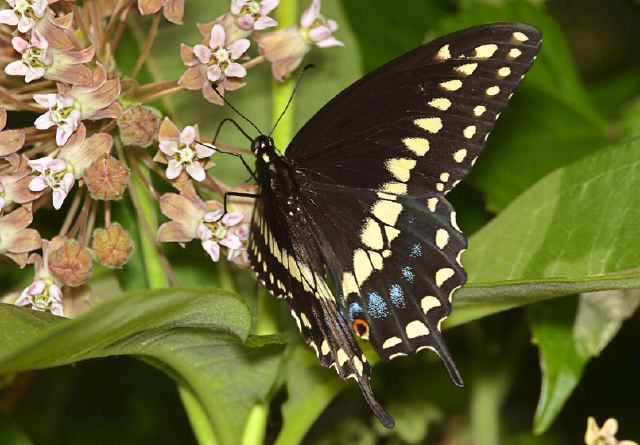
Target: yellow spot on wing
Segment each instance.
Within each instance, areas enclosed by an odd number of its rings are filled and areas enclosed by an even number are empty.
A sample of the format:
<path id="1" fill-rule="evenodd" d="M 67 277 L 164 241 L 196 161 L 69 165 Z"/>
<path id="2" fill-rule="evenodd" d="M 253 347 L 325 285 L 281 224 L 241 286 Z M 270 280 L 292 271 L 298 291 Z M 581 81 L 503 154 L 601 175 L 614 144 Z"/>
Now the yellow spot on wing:
<path id="1" fill-rule="evenodd" d="M 359 288 L 356 282 L 354 275 L 350 272 L 344 272 L 342 280 L 342 290 L 343 296 L 347 296 L 353 293 L 359 294 Z"/>
<path id="2" fill-rule="evenodd" d="M 369 252 L 370 259 L 373 266 L 376 270 L 381 270 L 383 267 L 383 258 L 381 254 L 377 252 L 373 251 L 369 251 L 368 254 Z"/>
<path id="3" fill-rule="evenodd" d="M 486 94 L 490 96 L 494 96 L 498 94 L 500 92 L 500 88 L 497 86 L 491 86 L 486 90 Z"/>
<path id="4" fill-rule="evenodd" d="M 481 116 L 486 111 L 486 107 L 482 105 L 477 105 L 473 110 L 475 116 Z"/>
<path id="5" fill-rule="evenodd" d="M 369 258 L 365 250 L 359 249 L 355 251 L 353 258 L 354 274 L 356 279 L 358 283 L 363 283 L 371 274 L 373 270 L 373 267 Z"/>
<path id="6" fill-rule="evenodd" d="M 395 337 L 390 337 L 386 339 L 382 345 L 383 350 L 384 349 L 388 349 L 393 347 L 403 342 L 402 341 L 399 337 L 393 336 Z"/>
<path id="7" fill-rule="evenodd" d="M 348 357 L 346 353 L 345 353 L 343 349 L 339 349 L 337 352 L 337 358 L 339 366 L 343 366 L 343 365 L 347 360 L 348 362 Z"/>
<path id="8" fill-rule="evenodd" d="M 441 228 L 436 231 L 436 238 L 435 236 L 436 245 L 441 249 L 443 249 L 448 244 L 449 238 L 449 233 L 444 229 Z"/>
<path id="9" fill-rule="evenodd" d="M 454 273 L 453 269 L 449 268 L 441 268 L 436 272 L 435 276 L 436 286 L 441 287 L 443 283 L 454 275 Z"/>
<path id="10" fill-rule="evenodd" d="M 401 204 L 392 201 L 380 200 L 375 203 L 372 208 L 372 212 L 374 216 L 384 223 L 390 226 L 395 226 L 398 218 L 403 208 Z"/>
<path id="11" fill-rule="evenodd" d="M 467 126 L 463 131 L 463 134 L 465 138 L 470 139 L 475 135 L 476 131 L 476 127 L 472 125 L 471 126 Z"/>
<path id="12" fill-rule="evenodd" d="M 384 240 L 381 229 L 380 224 L 371 218 L 367 218 L 360 236 L 363 243 L 370 248 L 378 250 L 384 248 Z"/>
<path id="13" fill-rule="evenodd" d="M 385 226 L 385 232 L 387 236 L 389 242 L 393 241 L 400 233 L 400 231 L 394 227 Z"/>
<path id="14" fill-rule="evenodd" d="M 430 106 L 440 110 L 445 111 L 449 109 L 451 105 L 452 104 L 450 100 L 446 98 L 435 98 L 428 102 Z"/>
<path id="15" fill-rule="evenodd" d="M 416 160 L 407 158 L 391 158 L 386 161 L 386 167 L 392 174 L 395 178 L 403 182 L 407 182 L 410 178 L 410 171 L 414 168 L 416 164 Z"/>
<path id="16" fill-rule="evenodd" d="M 406 325 L 405 330 L 408 338 L 416 338 L 416 337 L 429 335 L 429 330 L 423 322 L 419 320 L 414 320 Z"/>
<path id="17" fill-rule="evenodd" d="M 478 66 L 478 63 L 469 63 L 456 67 L 455 70 L 467 76 L 472 75 L 475 70 Z"/>
<path id="18" fill-rule="evenodd" d="M 522 54 L 520 50 L 516 48 L 513 48 L 509 51 L 508 56 L 513 59 L 514 59 L 518 57 Z"/>
<path id="19" fill-rule="evenodd" d="M 512 35 L 514 39 L 515 39 L 521 42 L 525 42 L 525 41 L 529 40 L 527 36 L 524 33 L 520 32 L 514 32 Z"/>
<path id="20" fill-rule="evenodd" d="M 460 149 L 453 154 L 453 157 L 456 162 L 461 163 L 465 158 L 467 154 L 467 150 L 465 149 Z"/>
<path id="21" fill-rule="evenodd" d="M 426 315 L 428 311 L 441 305 L 440 301 L 435 297 L 433 296 L 426 296 L 421 299 L 421 308 Z"/>
<path id="22" fill-rule="evenodd" d="M 446 60 L 451 58 L 451 55 L 449 49 L 449 45 L 444 45 L 444 46 L 440 48 L 440 49 L 436 55 L 436 59 L 441 60 Z"/>
<path id="23" fill-rule="evenodd" d="M 452 80 L 440 83 L 440 86 L 446 90 L 451 91 L 455 91 L 461 88 L 462 86 L 462 81 L 458 79 L 453 79 L 455 80 Z"/>
<path id="24" fill-rule="evenodd" d="M 429 140 L 422 138 L 404 138 L 403 141 L 406 147 L 418 156 L 422 156 L 426 154 L 430 147 Z"/>
<path id="25" fill-rule="evenodd" d="M 436 211 L 436 207 L 438 202 L 438 198 L 434 198 L 436 197 L 432 198 L 429 198 L 427 201 L 427 206 L 431 212 L 435 212 Z"/>
<path id="26" fill-rule="evenodd" d="M 407 185 L 403 183 L 399 182 L 389 182 L 385 184 L 384 184 L 380 190 L 380 191 L 394 194 L 399 195 L 403 195 L 407 193 Z"/>
<path id="27" fill-rule="evenodd" d="M 511 73 L 511 69 L 508 67 L 503 67 L 498 70 L 498 75 L 502 77 L 506 77 L 510 75 Z"/>
<path id="28" fill-rule="evenodd" d="M 475 48 L 475 57 L 477 58 L 481 58 L 483 59 L 491 57 L 497 51 L 498 47 L 496 44 L 487 44 Z"/>
<path id="29" fill-rule="evenodd" d="M 431 118 L 425 118 L 417 119 L 413 122 L 421 128 L 431 133 L 436 133 L 443 127 L 442 120 L 436 116 Z"/>

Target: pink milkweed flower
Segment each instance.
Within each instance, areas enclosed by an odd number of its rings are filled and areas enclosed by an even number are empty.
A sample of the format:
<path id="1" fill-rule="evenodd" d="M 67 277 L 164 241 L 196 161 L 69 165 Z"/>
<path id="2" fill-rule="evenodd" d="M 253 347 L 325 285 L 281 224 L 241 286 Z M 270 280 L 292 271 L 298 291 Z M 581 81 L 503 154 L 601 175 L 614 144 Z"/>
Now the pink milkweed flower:
<path id="1" fill-rule="evenodd" d="M 35 127 L 39 129 L 47 129 L 53 126 L 57 126 L 56 133 L 56 142 L 58 146 L 64 145 L 72 134 L 77 129 L 82 117 L 79 106 L 71 96 L 66 94 L 34 94 L 34 100 L 39 104 L 49 110 L 37 118 L 34 123 Z"/>
<path id="2" fill-rule="evenodd" d="M 11 259 L 17 264 L 22 267 L 26 266 L 28 253 L 41 247 L 41 239 L 40 235 L 36 230 L 27 228 L 31 223 L 33 219 L 30 211 L 23 207 L 20 207 L 12 212 L 0 217 L 0 256 L 3 255 Z"/>
<path id="3" fill-rule="evenodd" d="M 50 187 L 53 193 L 53 205 L 56 210 L 60 209 L 66 198 L 73 187 L 76 180 L 81 178 L 85 170 L 96 160 L 110 151 L 113 143 L 112 137 L 105 133 L 97 133 L 86 139 L 86 127 L 81 124 L 76 132 L 61 149 L 56 158 L 46 157 L 29 161 L 29 165 L 37 175 L 29 182 L 29 189 L 34 192 L 40 192 Z"/>
<path id="4" fill-rule="evenodd" d="M 96 120 L 107 118 L 116 118 L 122 110 L 117 100 L 120 94 L 120 82 L 116 79 L 107 80 L 105 69 L 99 64 L 93 74 L 90 84 L 85 86 L 77 85 L 72 87 L 62 84 L 58 86 L 60 92 L 56 94 L 34 94 L 34 100 L 43 107 L 47 108 L 47 112 L 36 119 L 35 126 L 39 129 L 47 129 L 53 126 L 57 126 L 56 135 L 56 141 L 58 146 L 64 145 L 77 128 L 83 119 Z"/>
<path id="5" fill-rule="evenodd" d="M 216 150 L 195 142 L 199 140 L 199 133 L 198 126 L 187 126 L 181 132 L 170 119 L 165 118 L 162 123 L 159 132 L 159 146 L 160 150 L 154 158 L 158 162 L 167 164 L 166 175 L 168 179 L 173 180 L 179 177 L 184 170 L 188 176 L 199 182 L 205 181 L 206 176 L 205 170 L 215 165 L 210 158 Z"/>
<path id="6" fill-rule="evenodd" d="M 206 100 L 215 104 L 222 105 L 223 101 L 213 90 L 211 83 L 215 81 L 218 92 L 222 95 L 225 90 L 235 90 L 245 85 L 241 79 L 246 76 L 246 69 L 240 64 L 236 62 L 247 50 L 250 45 L 249 40 L 243 38 L 231 42 L 227 42 L 226 32 L 223 26 L 215 23 L 211 29 L 208 45 L 199 44 L 192 48 L 185 45 L 181 45 L 181 55 L 183 62 L 188 68 L 179 80 L 179 84 L 190 90 L 201 89 Z"/>
<path id="7" fill-rule="evenodd" d="M 234 226 L 238 225 L 243 220 L 244 216 L 241 212 L 224 213 L 224 209 L 219 209 L 214 211 L 208 212 L 204 215 L 202 221 L 199 225 L 197 231 L 198 238 L 200 239 L 203 248 L 214 262 L 219 261 L 220 255 L 220 245 L 232 250 L 242 248 L 242 243 L 239 237 L 230 230 Z"/>
<path id="8" fill-rule="evenodd" d="M 164 6 L 163 13 L 166 19 L 175 24 L 182 24 L 184 15 L 184 0 L 138 0 L 138 6 L 139 12 L 143 15 L 147 15 L 156 13 Z"/>
<path id="9" fill-rule="evenodd" d="M 229 249 L 227 259 L 244 268 L 250 267 L 248 252 L 248 246 L 250 230 L 251 217 L 255 203 L 255 199 L 247 197 L 232 197 L 228 203 L 228 208 L 232 211 L 240 213 L 244 215 L 242 221 L 229 230 L 240 239 L 241 245 L 239 248 Z M 231 191 L 253 194 L 257 194 L 259 190 L 257 186 L 252 184 L 241 184 L 232 188 Z"/>
<path id="10" fill-rule="evenodd" d="M 48 311 L 54 315 L 60 316 L 64 315 L 62 292 L 60 286 L 50 279 L 46 280 L 39 279 L 32 282 L 28 287 L 24 289 L 20 296 L 15 303 L 16 306 L 22 306 L 31 308 L 33 310 L 44 312 Z"/>
<path id="11" fill-rule="evenodd" d="M 42 248 L 43 254 L 42 258 L 39 254 L 32 254 L 29 259 L 29 262 L 34 264 L 35 270 L 35 274 L 34 281 L 26 288 L 23 291 L 14 304 L 18 306 L 28 307 L 33 310 L 42 311 L 48 311 L 55 315 L 60 316 L 64 316 L 63 301 L 63 295 L 60 282 L 50 273 L 48 266 L 48 261 L 49 253 L 54 251 L 61 246 L 64 242 L 63 238 L 55 237 L 50 241 L 42 240 Z"/>
<path id="12" fill-rule="evenodd" d="M 311 4 L 303 13 L 300 21 L 302 34 L 310 42 L 321 48 L 325 48 L 333 46 L 343 46 L 344 43 L 334 38 L 332 34 L 338 29 L 338 25 L 336 21 L 328 19 L 321 15 L 320 10 L 321 4 L 320 0 L 312 0 Z"/>
<path id="13" fill-rule="evenodd" d="M 245 30 L 252 30 L 260 31 L 270 27 L 278 26 L 278 22 L 272 18 L 267 16 L 279 5 L 279 0 L 264 0 L 260 1 L 250 0 L 232 0 L 231 5 L 231 14 L 235 16 L 238 27 Z"/>
<path id="14" fill-rule="evenodd" d="M 10 63 L 5 68 L 5 72 L 11 75 L 24 76 L 27 83 L 42 78 L 73 84 L 87 84 L 91 78 L 91 72 L 88 67 L 82 64 L 90 61 L 94 55 L 93 46 L 80 51 L 64 51 L 50 47 L 48 42 L 39 31 L 33 28 L 30 42 L 18 36 L 12 39 L 12 44 L 15 50 L 21 54 L 21 59 Z"/>
<path id="15" fill-rule="evenodd" d="M 207 77 L 210 81 L 215 82 L 219 81 L 223 76 L 230 77 L 246 77 L 246 69 L 240 64 L 233 61 L 238 59 L 248 50 L 250 43 L 248 39 L 241 39 L 228 43 L 226 41 L 225 29 L 219 24 L 213 26 L 209 42 L 209 46 L 198 44 L 193 49 L 194 53 L 198 60 L 202 64 L 207 65 Z"/>
<path id="16" fill-rule="evenodd" d="M 310 6 L 303 12 L 300 22 L 300 27 L 292 26 L 256 37 L 261 53 L 272 65 L 272 73 L 277 80 L 282 81 L 299 66 L 303 58 L 311 49 L 313 45 L 323 48 L 334 46 L 343 46 L 344 44 L 331 35 L 339 28 L 337 22 L 325 18 L 320 12 L 320 0 L 313 0 Z"/>
<path id="17" fill-rule="evenodd" d="M 214 261 L 219 261 L 221 246 L 230 249 L 239 249 L 242 245 L 240 240 L 230 229 L 241 222 L 245 216 L 238 212 L 224 214 L 221 203 L 214 201 L 204 202 L 197 194 L 190 182 L 182 189 L 181 194 L 168 193 L 160 197 L 160 206 L 162 213 L 172 220 L 163 224 L 158 228 L 157 239 L 161 242 L 176 242 L 182 245 L 195 239 L 199 239 L 203 248 Z"/>
<path id="18" fill-rule="evenodd" d="M 6 9 L 0 10 L 0 23 L 12 26 L 17 26 L 19 32 L 26 33 L 32 29 L 37 21 L 44 16 L 49 3 L 53 3 L 52 1 L 42 0 L 5 0 L 11 9 Z"/>

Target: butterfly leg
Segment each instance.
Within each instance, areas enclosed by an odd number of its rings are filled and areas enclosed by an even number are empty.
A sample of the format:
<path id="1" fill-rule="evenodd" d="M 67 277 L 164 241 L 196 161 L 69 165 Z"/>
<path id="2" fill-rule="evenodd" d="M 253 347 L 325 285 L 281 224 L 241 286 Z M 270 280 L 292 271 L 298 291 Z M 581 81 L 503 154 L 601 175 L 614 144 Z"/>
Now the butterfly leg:
<path id="1" fill-rule="evenodd" d="M 261 198 L 261 195 L 257 194 L 248 193 L 242 192 L 224 192 L 223 209 L 223 213 L 217 220 L 212 222 L 217 222 L 221 220 L 224 215 L 228 213 L 228 201 L 227 199 L 229 196 L 242 197 L 257 199 Z"/>

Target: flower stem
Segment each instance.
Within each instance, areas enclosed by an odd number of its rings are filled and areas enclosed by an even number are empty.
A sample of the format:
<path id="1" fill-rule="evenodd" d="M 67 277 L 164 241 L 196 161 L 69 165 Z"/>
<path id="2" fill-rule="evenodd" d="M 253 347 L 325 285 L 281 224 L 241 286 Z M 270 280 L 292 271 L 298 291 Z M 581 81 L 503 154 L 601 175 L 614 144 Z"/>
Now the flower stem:
<path id="1" fill-rule="evenodd" d="M 285 108 L 288 101 L 293 91 L 295 84 L 294 79 L 290 78 L 282 83 L 274 79 L 272 81 L 272 126 L 276 122 Z M 293 137 L 294 125 L 294 115 L 295 103 L 292 102 L 289 109 L 280 121 L 272 136 L 273 136 L 276 146 L 283 150 Z M 297 2 L 293 1 L 281 2 L 275 11 L 276 18 L 282 27 L 288 26 L 296 23 L 298 18 Z"/>
<path id="2" fill-rule="evenodd" d="M 129 188 L 132 200 L 137 211 L 140 223 L 139 231 L 141 242 L 141 248 L 148 284 L 150 288 L 163 288 L 169 286 L 168 277 L 165 271 L 162 259 L 157 250 L 153 235 L 157 232 L 158 224 L 153 196 L 149 193 L 145 184 L 145 178 L 141 177 L 149 174 L 135 167 L 132 171 L 130 186 Z M 126 158 L 121 141 L 116 137 L 114 140 L 119 157 L 123 160 L 127 159 Z"/>
<path id="3" fill-rule="evenodd" d="M 141 50 L 140 54 L 130 75 L 131 78 L 135 78 L 139 71 L 142 67 L 148 56 L 157 34 L 161 16 L 160 14 L 155 14 L 153 18 L 151 26 L 147 34 L 147 38 Z"/>

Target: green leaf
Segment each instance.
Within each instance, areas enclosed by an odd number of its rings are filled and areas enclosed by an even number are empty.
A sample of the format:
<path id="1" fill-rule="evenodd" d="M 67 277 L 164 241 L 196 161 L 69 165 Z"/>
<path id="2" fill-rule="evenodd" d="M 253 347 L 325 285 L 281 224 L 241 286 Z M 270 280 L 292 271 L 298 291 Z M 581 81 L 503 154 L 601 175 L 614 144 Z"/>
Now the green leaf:
<path id="1" fill-rule="evenodd" d="M 543 9 L 527 2 L 507 2 L 499 7 L 471 1 L 459 14 L 443 21 L 437 33 L 442 34 L 478 24 L 499 21 L 519 21 L 539 27 L 543 32 L 544 40 L 539 56 L 507 109 L 502 115 L 490 137 L 485 152 L 480 158 L 469 178 L 470 183 L 484 192 L 490 209 L 497 211 L 502 209 L 537 180 L 557 168 L 568 164 L 604 146 L 606 142 L 604 121 L 597 109 L 593 106 L 579 77 L 561 29 Z"/>
<path id="2" fill-rule="evenodd" d="M 599 152 L 548 175 L 511 203 L 505 210 L 470 239 L 469 250 L 463 258 L 472 285 L 458 292 L 454 301 L 455 308 L 449 325 L 457 324 L 511 307 L 557 296 L 614 289 L 632 289 L 640 287 L 640 273 L 622 273 L 637 268 L 637 252 L 640 248 L 640 239 L 637 235 L 637 222 L 640 218 L 640 177 L 637 172 L 640 161 L 640 140 L 634 140 Z M 537 306 L 531 312 L 531 327 L 540 350 L 543 367 L 543 387 L 535 421 L 535 431 L 541 432 L 547 429 L 579 381 L 583 369 L 589 358 L 600 351 L 611 339 L 624 319 L 632 314 L 638 304 L 637 296 L 624 295 L 616 298 L 609 293 L 582 296 L 579 315 L 576 321 L 576 302 L 572 300 Z"/>
<path id="3" fill-rule="evenodd" d="M 637 268 L 637 252 L 640 248 L 640 239 L 637 235 L 637 222 L 640 218 L 640 176 L 637 172 L 640 161 L 640 138 L 598 152 L 582 160 L 553 172 L 537 183 L 514 201 L 501 214 L 470 238 L 468 251 L 463 258 L 471 283 L 483 283 L 508 280 L 567 278 L 588 278 Z"/>
<path id="4" fill-rule="evenodd" d="M 445 0 L 434 0 L 427 2 L 420 0 L 404 0 L 401 5 L 384 0 L 353 0 L 342 3 L 346 17 L 358 41 L 363 68 L 365 72 L 369 72 L 394 58 L 419 46 L 424 40 L 425 33 L 433 29 L 439 20 L 445 15 L 453 11 L 452 4 Z M 363 13 L 363 11 L 375 11 L 375 13 Z"/>
<path id="5" fill-rule="evenodd" d="M 294 346 L 287 362 L 287 378 L 286 385 L 288 397 L 282 408 L 283 426 L 275 445 L 295 445 L 300 443 L 316 419 L 345 385 L 332 371 L 320 367 L 316 358 L 307 346 L 299 344 Z"/>
<path id="6" fill-rule="evenodd" d="M 237 444 L 250 411 L 257 401 L 265 401 L 276 379 L 280 364 L 280 346 L 269 344 L 259 347 L 250 347 L 245 344 L 251 328 L 251 317 L 248 307 L 237 297 L 218 290 L 171 289 L 162 291 L 133 293 L 105 302 L 77 319 L 67 320 L 9 305 L 0 305 L 0 373 L 4 374 L 63 365 L 92 358 L 119 355 L 135 355 L 153 364 L 179 382 L 181 386 L 194 395 L 204 411 L 219 444 Z"/>

